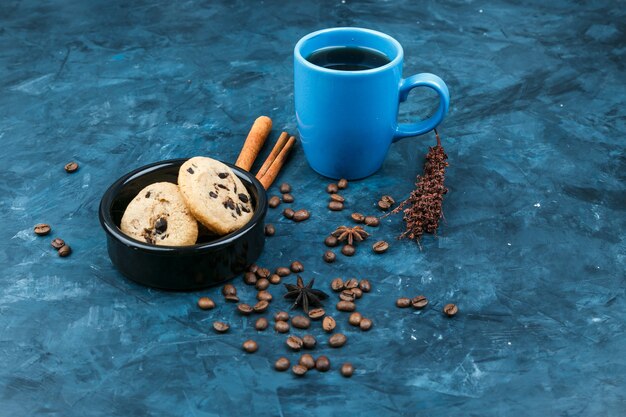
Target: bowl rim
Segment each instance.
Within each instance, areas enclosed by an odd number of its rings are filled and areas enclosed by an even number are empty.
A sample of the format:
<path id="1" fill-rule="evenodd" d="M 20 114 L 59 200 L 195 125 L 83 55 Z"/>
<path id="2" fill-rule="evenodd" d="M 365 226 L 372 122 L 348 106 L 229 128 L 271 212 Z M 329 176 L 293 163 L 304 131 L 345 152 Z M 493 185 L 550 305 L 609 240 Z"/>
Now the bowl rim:
<path id="1" fill-rule="evenodd" d="M 140 167 L 125 174 L 112 183 L 102 196 L 99 207 L 99 219 L 102 227 L 107 234 L 128 247 L 161 254 L 191 254 L 203 250 L 219 248 L 235 241 L 252 229 L 265 217 L 268 208 L 266 190 L 253 174 L 230 163 L 217 160 L 230 167 L 239 178 L 243 178 L 252 184 L 257 193 L 257 207 L 252 217 L 244 226 L 237 230 L 212 241 L 198 244 L 182 246 L 152 245 L 135 239 L 123 233 L 113 220 L 111 214 L 111 206 L 115 196 L 125 184 L 141 176 L 167 166 L 181 165 L 190 158 L 178 158 L 154 162 Z"/>

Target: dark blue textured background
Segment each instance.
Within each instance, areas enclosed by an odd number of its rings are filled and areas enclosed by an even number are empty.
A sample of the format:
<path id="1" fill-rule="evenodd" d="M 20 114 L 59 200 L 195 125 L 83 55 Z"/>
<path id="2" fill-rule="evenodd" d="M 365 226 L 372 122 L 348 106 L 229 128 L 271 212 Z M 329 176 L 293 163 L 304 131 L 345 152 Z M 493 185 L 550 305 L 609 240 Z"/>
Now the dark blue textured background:
<path id="1" fill-rule="evenodd" d="M 626 4 L 622 1 L 570 2 L 566 0 L 526 2 L 429 1 L 237 2 L 190 1 L 1 1 L 0 5 L 0 208 L 2 215 L 0 234 L 0 416 L 172 415 L 189 416 L 401 415 L 406 416 L 623 416 L 626 410 L 625 191 Z M 276 129 L 295 132 L 291 52 L 296 40 L 312 30 L 346 24 L 377 29 L 396 37 L 405 47 L 405 74 L 428 71 L 438 74 L 449 84 L 453 104 L 441 130 L 450 160 L 444 209 L 446 220 L 438 239 L 426 237 L 421 253 L 414 243 L 392 239 L 403 229 L 400 217 L 387 218 L 371 238 L 392 241 L 389 253 L 374 257 L 364 243 L 356 256 L 328 265 L 321 261 L 323 237 L 355 211 L 374 214 L 377 197 L 387 192 L 399 199 L 409 194 L 433 135 L 394 144 L 381 172 L 347 188 L 348 210 L 333 214 L 326 209 L 325 180 L 310 170 L 299 147 L 281 178 L 293 184 L 297 207 L 310 208 L 313 218 L 299 225 L 284 221 L 276 210 L 267 217 L 278 229 L 259 262 L 271 268 L 299 259 L 306 265 L 305 278 L 315 278 L 322 288 L 335 276 L 370 278 L 375 290 L 359 301 L 359 310 L 375 320 L 369 334 L 348 328 L 345 315 L 335 314 L 350 342 L 340 351 L 318 348 L 313 355 L 328 354 L 335 368 L 327 374 L 311 373 L 301 380 L 272 370 L 274 359 L 287 353 L 283 335 L 252 330 L 252 320 L 234 314 L 232 305 L 223 305 L 218 288 L 195 293 L 167 293 L 128 283 L 110 264 L 97 218 L 98 201 L 108 185 L 123 173 L 152 161 L 203 154 L 234 162 L 251 123 L 260 113 L 273 117 Z M 434 98 L 414 92 L 402 108 L 401 119 L 427 115 Z M 394 308 L 396 296 L 426 294 L 432 304 L 422 313 Z M 70 258 L 60 260 L 48 244 L 57 235 L 75 248 Z M 199 295 L 210 295 L 220 304 L 214 311 L 202 312 L 194 305 Z M 228 335 L 215 335 L 210 328 L 214 319 L 228 320 L 233 327 Z M 41 221 L 53 224 L 52 236 L 35 238 L 31 226 Z M 457 302 L 462 312 L 451 321 L 440 314 L 443 303 Z M 241 353 L 240 342 L 253 336 L 261 346 L 255 355 Z M 352 379 L 343 379 L 336 370 L 347 359 L 358 369 Z M 63 172 L 63 164 L 76 159 L 82 167 L 73 176 Z M 255 292 L 236 279 L 243 300 L 252 301 Z M 284 290 L 273 286 L 271 291 L 277 299 Z M 271 309 L 288 306 L 279 299 Z M 324 340 L 318 325 L 312 332 Z"/>

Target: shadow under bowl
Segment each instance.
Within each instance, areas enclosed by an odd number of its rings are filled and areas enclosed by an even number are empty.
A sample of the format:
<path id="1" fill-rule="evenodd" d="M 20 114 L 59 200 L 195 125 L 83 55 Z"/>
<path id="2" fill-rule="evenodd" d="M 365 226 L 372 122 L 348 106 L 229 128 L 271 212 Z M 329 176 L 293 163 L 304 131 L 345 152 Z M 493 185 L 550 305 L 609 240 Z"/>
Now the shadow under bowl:
<path id="1" fill-rule="evenodd" d="M 170 182 L 176 184 L 179 168 L 188 159 L 175 159 L 150 164 L 137 169 L 123 176 L 110 186 L 103 196 L 99 208 L 99 218 L 107 237 L 107 248 L 111 261 L 124 276 L 140 284 L 165 290 L 193 290 L 219 284 L 241 273 L 260 256 L 264 246 L 264 221 L 267 211 L 267 197 L 264 188 L 252 174 L 231 164 L 226 163 L 243 183 L 251 197 L 254 213 L 252 219 L 240 229 L 225 236 L 200 235 L 197 244 L 186 246 L 157 246 L 131 238 L 120 230 L 120 222 L 127 205 L 144 187 L 156 182 Z"/>

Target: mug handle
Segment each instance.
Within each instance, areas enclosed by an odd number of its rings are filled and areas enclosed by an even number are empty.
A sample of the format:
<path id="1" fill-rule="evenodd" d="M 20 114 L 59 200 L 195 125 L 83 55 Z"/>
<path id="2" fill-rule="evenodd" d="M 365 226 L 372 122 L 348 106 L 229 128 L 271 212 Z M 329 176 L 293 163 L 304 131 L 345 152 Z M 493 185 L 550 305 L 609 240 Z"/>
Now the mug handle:
<path id="1" fill-rule="evenodd" d="M 407 98 L 410 91 L 414 88 L 423 86 L 433 89 L 439 96 L 440 101 L 436 113 L 428 119 L 415 123 L 398 124 L 393 139 L 394 142 L 406 137 L 421 135 L 430 131 L 439 125 L 447 113 L 449 108 L 449 91 L 447 86 L 441 78 L 431 73 L 420 73 L 402 80 L 399 87 L 399 101 L 404 102 Z"/>

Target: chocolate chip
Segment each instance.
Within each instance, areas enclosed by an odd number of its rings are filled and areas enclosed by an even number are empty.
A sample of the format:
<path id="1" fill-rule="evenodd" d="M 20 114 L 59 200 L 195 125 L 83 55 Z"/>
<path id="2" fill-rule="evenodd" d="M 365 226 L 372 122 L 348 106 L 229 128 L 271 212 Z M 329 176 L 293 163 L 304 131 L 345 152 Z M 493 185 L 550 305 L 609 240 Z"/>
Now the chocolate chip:
<path id="1" fill-rule="evenodd" d="M 238 197 L 243 203 L 248 203 L 249 201 L 248 197 L 244 194 L 239 192 Z"/>
<path id="2" fill-rule="evenodd" d="M 145 194 L 145 198 L 147 199 L 150 198 L 151 194 L 151 192 L 149 191 Z"/>
<path id="3" fill-rule="evenodd" d="M 228 191 L 230 191 L 229 188 L 222 184 L 217 183 L 219 184 L 216 185 L 220 188 L 224 189 Z"/>
<path id="4" fill-rule="evenodd" d="M 235 211 L 236 210 L 237 215 L 241 216 L 241 210 L 237 204 Z"/>
<path id="5" fill-rule="evenodd" d="M 187 170 L 187 172 L 191 173 L 189 174 L 194 174 L 194 171 L 190 166 Z"/>
<path id="6" fill-rule="evenodd" d="M 251 212 L 249 211 L 251 210 L 246 207 L 242 205 L 241 206 L 241 210 L 247 213 Z"/>
<path id="7" fill-rule="evenodd" d="M 215 192 L 211 191 L 210 190 L 209 195 L 212 198 L 217 198 L 218 196 Z"/>
<path id="8" fill-rule="evenodd" d="M 168 224 L 166 218 L 162 217 L 160 217 L 155 223 L 154 227 L 156 234 L 160 234 L 164 233 L 167 229 Z"/>
<path id="9" fill-rule="evenodd" d="M 218 173 L 218 177 L 222 179 L 224 179 L 228 177 L 229 175 L 229 173 Z"/>
<path id="10" fill-rule="evenodd" d="M 229 197 L 226 202 L 227 207 L 232 210 L 235 208 L 235 205 L 233 200 Z"/>

